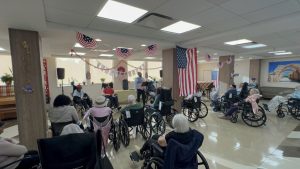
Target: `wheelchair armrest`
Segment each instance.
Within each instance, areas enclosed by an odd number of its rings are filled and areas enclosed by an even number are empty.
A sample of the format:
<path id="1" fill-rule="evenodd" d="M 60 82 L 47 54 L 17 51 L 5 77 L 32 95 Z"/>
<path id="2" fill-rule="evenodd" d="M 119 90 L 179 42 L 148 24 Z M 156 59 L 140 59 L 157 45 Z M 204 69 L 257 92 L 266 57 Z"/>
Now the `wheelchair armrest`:
<path id="1" fill-rule="evenodd" d="M 155 155 L 157 153 L 161 155 L 163 155 L 164 151 L 162 148 L 163 147 L 160 147 L 157 143 L 153 143 L 151 144 L 152 150 L 153 151 L 155 151 Z"/>

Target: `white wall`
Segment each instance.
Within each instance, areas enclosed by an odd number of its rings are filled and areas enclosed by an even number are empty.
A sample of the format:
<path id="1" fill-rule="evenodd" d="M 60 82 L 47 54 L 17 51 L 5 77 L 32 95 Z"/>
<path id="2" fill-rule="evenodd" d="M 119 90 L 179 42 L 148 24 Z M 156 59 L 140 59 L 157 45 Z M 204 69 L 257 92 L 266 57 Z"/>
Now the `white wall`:
<path id="1" fill-rule="evenodd" d="M 249 82 L 249 74 L 250 64 L 250 60 L 246 59 L 245 60 L 235 61 L 234 68 L 234 72 L 239 74 L 239 76 L 234 77 L 234 83 L 238 85 L 239 84 L 245 82 Z"/>
<path id="2" fill-rule="evenodd" d="M 6 73 L 11 74 L 10 69 L 9 71 L 9 67 L 12 71 L 12 63 L 11 56 L 9 55 L 0 55 L 0 77 L 1 77 Z M 0 85 L 5 85 L 1 80 L 0 81 Z"/>
<path id="3" fill-rule="evenodd" d="M 300 60 L 300 57 L 293 57 L 295 58 L 291 58 L 271 59 L 266 59 L 262 60 L 261 65 L 260 82 L 260 86 L 280 87 L 293 88 L 299 85 L 300 85 L 299 83 L 293 82 L 268 82 L 268 74 L 269 62 L 280 61 Z"/>

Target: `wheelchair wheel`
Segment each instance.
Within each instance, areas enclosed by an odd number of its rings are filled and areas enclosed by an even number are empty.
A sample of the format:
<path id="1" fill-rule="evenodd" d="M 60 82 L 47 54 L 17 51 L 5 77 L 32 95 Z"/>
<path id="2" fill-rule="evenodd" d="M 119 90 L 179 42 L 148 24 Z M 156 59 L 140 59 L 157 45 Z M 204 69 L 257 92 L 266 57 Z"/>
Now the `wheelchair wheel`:
<path id="1" fill-rule="evenodd" d="M 163 159 L 156 157 L 152 157 L 146 165 L 147 166 L 142 167 L 142 169 L 163 169 L 164 162 Z"/>
<path id="2" fill-rule="evenodd" d="M 147 122 L 147 120 L 144 121 L 146 122 L 142 125 L 140 125 L 139 124 L 138 129 L 141 133 L 142 137 L 146 140 L 147 140 L 152 136 L 152 132 L 150 126 Z"/>
<path id="3" fill-rule="evenodd" d="M 120 147 L 120 139 L 119 126 L 118 122 L 114 122 L 112 126 L 112 133 L 113 137 L 112 139 L 113 145 L 115 150 L 118 151 Z"/>
<path id="4" fill-rule="evenodd" d="M 255 115 L 252 111 L 252 109 L 248 111 L 243 111 L 242 116 L 242 120 L 248 125 L 252 127 L 259 127 L 265 124 L 265 123 L 267 119 L 264 109 L 260 106 L 259 107 L 257 115 L 256 113 Z"/>
<path id="5" fill-rule="evenodd" d="M 236 112 L 232 114 L 230 121 L 233 123 L 237 123 L 238 115 Z"/>
<path id="6" fill-rule="evenodd" d="M 156 113 L 155 113 L 151 115 L 149 121 L 148 121 L 151 131 L 152 134 L 155 135 L 161 135 L 165 133 L 166 126 L 165 121 L 164 121 L 162 116 L 160 114 Z"/>
<path id="7" fill-rule="evenodd" d="M 197 151 L 197 154 L 198 158 L 197 156 L 198 160 L 198 166 L 203 165 L 204 165 L 204 167 L 205 169 L 209 169 L 209 167 L 208 163 L 206 159 L 200 151 Z"/>
<path id="8" fill-rule="evenodd" d="M 286 113 L 287 115 L 288 111 L 287 109 L 282 107 L 282 108 L 277 110 L 277 116 L 280 118 L 284 118 L 285 116 Z"/>
<path id="9" fill-rule="evenodd" d="M 171 112 L 166 114 L 166 120 L 168 124 L 172 129 L 173 127 L 172 122 L 173 118 L 178 112 L 176 109 L 172 108 L 171 107 Z"/>
<path id="10" fill-rule="evenodd" d="M 128 146 L 130 142 L 130 138 L 128 126 L 124 120 L 120 120 L 119 124 L 120 134 L 121 141 L 126 148 Z"/>
<path id="11" fill-rule="evenodd" d="M 195 112 L 192 110 L 194 109 L 184 108 L 182 109 L 183 115 L 185 115 L 190 122 L 194 122 L 198 120 L 199 112 L 197 112 L 199 111 Z"/>
<path id="12" fill-rule="evenodd" d="M 201 118 L 202 118 L 206 117 L 208 113 L 208 109 L 206 105 L 206 104 L 201 101 L 200 106 L 201 107 L 197 108 L 199 113 L 198 117 Z"/>
<path id="13" fill-rule="evenodd" d="M 292 112 L 290 112 L 293 118 L 296 118 L 294 119 L 300 120 L 300 106 L 296 107 L 294 107 L 289 110 Z"/>

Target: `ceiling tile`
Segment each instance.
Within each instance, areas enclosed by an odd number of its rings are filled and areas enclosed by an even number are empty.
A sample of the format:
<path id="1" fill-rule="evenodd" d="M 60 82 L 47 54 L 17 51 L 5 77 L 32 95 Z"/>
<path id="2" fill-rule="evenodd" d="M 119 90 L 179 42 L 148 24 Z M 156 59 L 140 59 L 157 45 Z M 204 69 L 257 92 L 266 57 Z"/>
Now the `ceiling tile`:
<path id="1" fill-rule="evenodd" d="M 120 32 L 120 31 L 128 26 L 129 26 L 129 24 L 121 22 L 109 20 L 96 17 L 90 24 L 88 27 L 93 29 L 101 31 L 116 32 Z"/>
<path id="2" fill-rule="evenodd" d="M 169 0 L 118 0 L 116 1 L 122 2 L 126 4 L 141 8 L 146 10 L 151 11 L 155 9 L 165 2 Z"/>
<path id="3" fill-rule="evenodd" d="M 180 0 L 170 0 L 166 3 L 165 3 L 154 11 L 155 12 L 169 16 L 174 18 L 175 19 L 187 19 L 194 15 L 195 14 L 213 7 L 215 5 L 213 5 L 205 0 L 189 0 L 188 3 L 186 1 Z"/>
<path id="4" fill-rule="evenodd" d="M 73 13 L 58 9 L 48 7 L 47 9 L 46 7 L 46 20 L 51 22 L 63 24 L 75 26 L 81 27 L 85 27 L 91 22 L 94 17 L 81 14 L 75 12 Z"/>
<path id="5" fill-rule="evenodd" d="M 222 7 L 231 11 L 238 14 L 243 14 L 247 13 L 260 9 L 264 8 L 269 6 L 280 2 L 284 1 L 286 0 L 229 0 L 231 1 L 221 4 L 221 8 Z"/>
<path id="6" fill-rule="evenodd" d="M 296 2 L 296 0 L 287 0 L 287 1 L 280 3 L 277 4 L 260 10 L 243 15 L 244 18 L 252 22 L 257 22 L 269 19 L 271 19 L 279 17 L 290 14 L 295 12 L 300 11 L 300 6 L 299 2 Z"/>
<path id="7" fill-rule="evenodd" d="M 210 3 L 214 3 L 212 4 L 220 5 L 229 1 L 231 0 L 206 0 Z"/>

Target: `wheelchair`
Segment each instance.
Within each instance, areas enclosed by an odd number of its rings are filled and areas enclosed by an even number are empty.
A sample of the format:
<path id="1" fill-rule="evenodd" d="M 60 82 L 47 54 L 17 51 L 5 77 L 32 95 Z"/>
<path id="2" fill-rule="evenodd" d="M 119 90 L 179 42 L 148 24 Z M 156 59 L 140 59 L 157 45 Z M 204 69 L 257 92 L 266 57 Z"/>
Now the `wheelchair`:
<path id="1" fill-rule="evenodd" d="M 141 169 L 163 169 L 164 167 L 164 151 L 162 147 L 161 147 L 157 144 L 153 144 L 150 146 L 150 150 L 146 151 L 143 155 L 144 161 L 142 166 Z M 205 169 L 209 169 L 209 167 L 208 163 L 206 159 L 200 151 L 198 149 L 197 154 L 197 156 L 198 166 L 203 165 Z"/>
<path id="2" fill-rule="evenodd" d="M 193 99 L 189 100 L 183 100 L 182 105 L 182 111 L 185 116 L 187 116 L 189 121 L 191 122 L 195 122 L 198 118 L 202 118 L 206 117 L 208 113 L 208 109 L 205 103 L 201 101 L 201 97 L 199 97 L 193 96 Z"/>
<path id="3" fill-rule="evenodd" d="M 70 122 L 63 122 L 55 123 L 51 122 L 51 127 L 50 127 L 52 132 L 52 136 L 54 137 L 56 136 L 60 136 L 60 135 L 62 131 L 65 126 L 76 122 L 72 121 L 68 121 Z"/>
<path id="4" fill-rule="evenodd" d="M 241 113 L 242 120 L 249 126 L 254 127 L 259 127 L 263 125 L 265 125 L 267 118 L 264 110 L 259 104 L 258 107 L 258 113 L 256 114 L 253 112 L 251 104 L 247 102 L 241 101 L 238 104 L 238 110 L 231 115 L 231 119 L 229 120 L 233 123 L 236 123 L 238 118 L 238 113 Z M 258 100 L 257 101 L 258 103 Z"/>
<path id="5" fill-rule="evenodd" d="M 111 96 L 105 95 L 107 102 L 107 107 L 111 108 L 113 111 L 118 111 L 119 110 L 119 106 L 117 106 L 115 102 L 114 104 L 111 100 L 111 98 L 114 96 Z"/>
<path id="6" fill-rule="evenodd" d="M 119 123 L 117 121 L 113 121 L 113 119 L 112 115 L 108 115 L 110 116 L 98 117 L 93 117 L 91 116 L 89 117 L 93 124 L 93 128 L 96 124 L 99 128 L 106 127 L 102 124 L 106 125 L 107 123 L 110 123 L 110 127 L 111 127 L 108 135 L 108 139 L 111 141 L 112 141 L 114 149 L 117 151 L 119 150 L 120 146 L 120 134 Z M 101 130 L 104 131 L 106 130 Z M 91 120 L 92 119 L 94 120 Z"/>
<path id="7" fill-rule="evenodd" d="M 285 103 L 281 103 L 278 107 L 276 113 L 277 111 L 277 116 L 280 118 L 284 118 L 286 114 L 290 114 L 292 117 L 298 120 L 300 120 L 300 99 L 291 98 Z"/>
<path id="8" fill-rule="evenodd" d="M 73 100 L 72 104 L 75 108 L 77 112 L 79 118 L 82 119 L 86 110 L 83 104 L 82 103 L 82 99 L 79 97 L 75 96 L 74 98 L 73 96 Z"/>
<path id="9" fill-rule="evenodd" d="M 151 135 L 151 131 L 149 126 L 148 125 L 147 120 L 144 113 L 144 109 L 142 108 L 138 109 L 131 109 L 127 111 L 121 113 L 121 115 L 119 119 L 119 125 L 120 139 L 124 146 L 126 147 L 129 145 L 130 141 L 130 131 L 136 130 L 136 133 L 140 133 L 141 134 L 143 138 L 147 140 Z"/>

